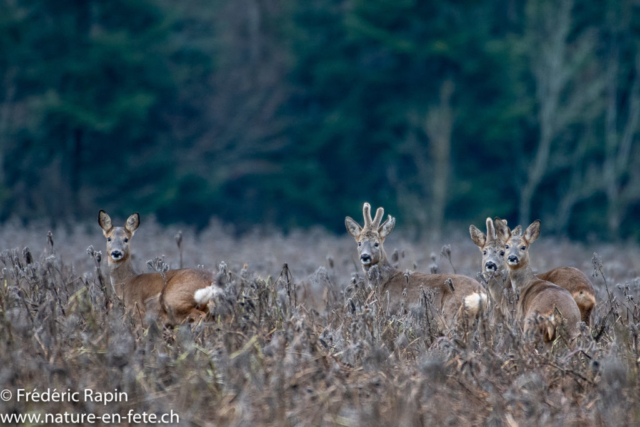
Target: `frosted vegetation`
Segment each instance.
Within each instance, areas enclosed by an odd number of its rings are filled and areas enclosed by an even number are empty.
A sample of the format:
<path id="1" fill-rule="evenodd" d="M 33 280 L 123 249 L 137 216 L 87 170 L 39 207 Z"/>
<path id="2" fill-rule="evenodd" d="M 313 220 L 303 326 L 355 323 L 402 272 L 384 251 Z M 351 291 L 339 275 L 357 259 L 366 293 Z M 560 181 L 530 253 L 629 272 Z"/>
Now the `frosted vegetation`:
<path id="1" fill-rule="evenodd" d="M 0 412 L 126 412 L 133 408 L 161 414 L 173 409 L 185 425 L 414 425 L 423 424 L 558 425 L 626 425 L 638 423 L 638 329 L 640 322 L 638 266 L 639 250 L 636 246 L 572 243 L 541 237 L 531 253 L 534 270 L 543 271 L 562 265 L 575 265 L 590 276 L 597 290 L 598 304 L 590 330 L 583 326 L 580 338 L 569 348 L 559 339 L 548 352 L 520 334 L 518 326 L 490 309 L 477 321 L 468 320 L 453 330 L 437 329 L 429 297 L 408 308 L 405 314 L 388 316 L 375 289 L 366 283 L 356 259 L 354 239 L 317 229 L 286 234 L 260 229 L 238 238 L 216 222 L 197 235 L 190 229 L 182 229 L 183 266 L 215 270 L 225 292 L 209 304 L 213 315 L 205 322 L 164 329 L 151 315 L 125 317 L 120 303 L 108 291 L 106 260 L 96 252 L 104 250 L 104 240 L 97 224 L 83 224 L 71 229 L 56 229 L 49 239 L 45 225 L 25 228 L 14 222 L 0 226 L 2 282 L 0 289 L 0 380 L 6 388 L 124 390 L 130 399 L 107 406 L 65 403 L 30 405 L 0 401 Z M 174 269 L 180 264 L 176 227 L 162 228 L 154 220 L 145 219 L 132 241 L 135 267 L 141 272 L 152 270 L 147 261 L 160 257 Z M 402 270 L 452 272 L 452 267 L 428 241 L 415 242 L 398 230 L 384 243 L 390 259 Z M 465 233 L 449 233 L 452 262 L 458 272 L 475 278 L 481 255 Z"/>

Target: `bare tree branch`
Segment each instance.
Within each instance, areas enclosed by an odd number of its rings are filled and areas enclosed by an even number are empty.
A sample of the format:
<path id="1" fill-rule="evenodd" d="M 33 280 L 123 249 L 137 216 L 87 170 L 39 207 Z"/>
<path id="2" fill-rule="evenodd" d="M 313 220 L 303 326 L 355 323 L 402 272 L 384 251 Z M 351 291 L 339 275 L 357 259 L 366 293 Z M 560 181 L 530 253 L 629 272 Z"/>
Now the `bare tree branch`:
<path id="1" fill-rule="evenodd" d="M 600 96 L 603 86 L 597 82 L 590 84 L 587 90 L 577 84 L 580 75 L 591 59 L 591 54 L 594 44 L 594 32 L 585 30 L 574 42 L 570 42 L 568 37 L 572 27 L 572 18 L 573 0 L 548 1 L 544 0 L 530 0 L 527 4 L 527 32 L 525 38 L 531 61 L 531 68 L 536 84 L 536 98 L 539 107 L 538 116 L 540 135 L 534 156 L 526 170 L 526 176 L 520 190 L 519 216 L 522 224 L 529 223 L 531 215 L 531 203 L 539 185 L 548 174 L 569 166 L 568 157 L 559 151 L 558 139 L 577 118 L 583 116 L 595 99 Z"/>

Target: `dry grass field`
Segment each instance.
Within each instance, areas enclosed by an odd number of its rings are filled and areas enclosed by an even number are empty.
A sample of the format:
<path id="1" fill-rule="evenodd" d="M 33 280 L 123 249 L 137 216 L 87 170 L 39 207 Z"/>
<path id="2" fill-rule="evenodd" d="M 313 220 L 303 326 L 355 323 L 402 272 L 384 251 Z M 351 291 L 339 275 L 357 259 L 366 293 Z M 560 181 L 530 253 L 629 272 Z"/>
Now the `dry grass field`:
<path id="1" fill-rule="evenodd" d="M 532 249 L 532 266 L 540 272 L 562 265 L 575 266 L 591 277 L 599 295 L 591 330 L 584 326 L 577 341 L 568 346 L 559 339 L 548 352 L 523 336 L 517 324 L 499 317 L 493 309 L 453 330 L 439 330 L 431 318 L 428 300 L 400 315 L 387 315 L 374 290 L 367 285 L 357 261 L 356 244 L 346 233 L 338 237 L 321 229 L 284 234 L 271 230 L 259 230 L 240 237 L 216 222 L 198 234 L 185 228 L 182 237 L 183 266 L 216 271 L 225 291 L 210 306 L 214 314 L 208 321 L 165 329 L 150 317 L 125 316 L 119 301 L 108 292 L 108 275 L 102 234 L 96 222 L 54 230 L 50 239 L 47 227 L 10 222 L 0 226 L 0 381 L 1 389 L 126 391 L 128 400 L 106 404 L 91 402 L 0 402 L 0 413 L 116 413 L 141 412 L 163 414 L 172 410 L 180 416 L 179 425 L 208 426 L 277 426 L 300 425 L 374 426 L 457 425 L 551 426 L 632 425 L 640 424 L 640 392 L 638 334 L 640 327 L 640 249 L 633 244 L 577 243 L 545 237 L 544 230 Z M 403 270 L 458 272 L 475 278 L 480 268 L 480 254 L 463 227 L 444 241 L 451 246 L 451 263 L 440 255 L 442 246 L 412 241 L 399 226 L 385 243 L 387 254 Z M 137 272 L 151 271 L 158 256 L 173 269 L 181 265 L 175 227 L 162 227 L 146 218 L 131 243 Z"/>

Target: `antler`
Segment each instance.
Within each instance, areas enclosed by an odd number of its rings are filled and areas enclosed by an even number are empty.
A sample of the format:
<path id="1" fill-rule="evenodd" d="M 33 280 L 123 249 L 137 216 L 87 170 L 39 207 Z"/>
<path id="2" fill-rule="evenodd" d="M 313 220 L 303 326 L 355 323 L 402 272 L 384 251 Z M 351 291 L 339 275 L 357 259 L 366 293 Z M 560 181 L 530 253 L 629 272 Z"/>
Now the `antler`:
<path id="1" fill-rule="evenodd" d="M 381 222 L 384 215 L 384 209 L 381 207 L 379 207 L 376 212 L 375 218 L 373 220 L 372 226 L 375 230 L 376 229 L 380 226 L 380 222 Z"/>
<path id="2" fill-rule="evenodd" d="M 379 227 L 384 215 L 384 210 L 381 206 L 376 211 L 375 218 L 372 219 L 371 214 L 371 208 L 370 204 L 365 202 L 363 208 L 364 225 L 363 229 L 368 229 L 377 230 Z"/>
<path id="3" fill-rule="evenodd" d="M 509 239 L 512 234 L 510 229 L 507 224 L 507 221 L 505 220 L 500 219 L 499 217 L 495 217 L 494 221 L 494 225 L 496 230 L 496 236 L 502 240 L 503 241 L 505 241 Z"/>
<path id="4" fill-rule="evenodd" d="M 493 223 L 492 219 L 488 217 L 486 220 L 487 236 L 486 234 L 487 242 L 487 243 L 495 240 L 497 237 L 496 231 Z"/>
<path id="5" fill-rule="evenodd" d="M 372 225 L 371 208 L 370 204 L 365 202 L 363 207 L 364 227 L 362 228 L 370 228 Z"/>

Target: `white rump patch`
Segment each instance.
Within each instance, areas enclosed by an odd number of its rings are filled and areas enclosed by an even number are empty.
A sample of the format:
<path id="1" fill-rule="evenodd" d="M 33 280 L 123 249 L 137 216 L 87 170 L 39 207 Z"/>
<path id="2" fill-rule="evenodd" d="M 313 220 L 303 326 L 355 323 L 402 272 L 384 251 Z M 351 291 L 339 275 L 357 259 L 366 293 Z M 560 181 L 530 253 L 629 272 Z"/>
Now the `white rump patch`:
<path id="1" fill-rule="evenodd" d="M 198 305 L 205 304 L 209 301 L 214 297 L 219 295 L 223 293 L 222 289 L 217 286 L 212 284 L 212 285 L 204 288 L 198 289 L 194 294 L 194 299 Z"/>
<path id="2" fill-rule="evenodd" d="M 474 293 L 469 295 L 464 298 L 464 309 L 473 315 L 476 315 L 487 307 L 487 295 L 484 293 Z"/>

